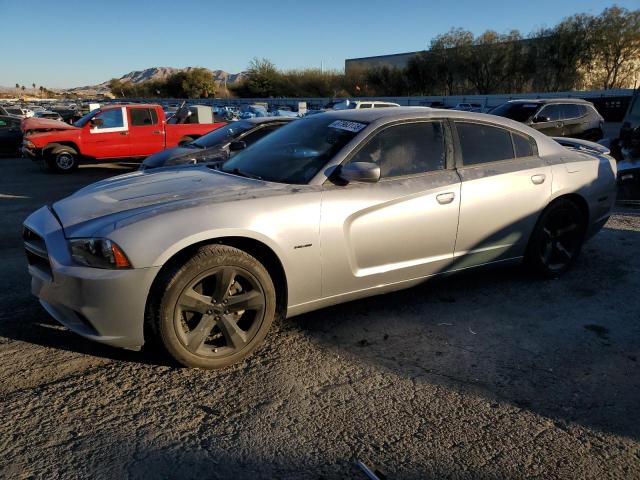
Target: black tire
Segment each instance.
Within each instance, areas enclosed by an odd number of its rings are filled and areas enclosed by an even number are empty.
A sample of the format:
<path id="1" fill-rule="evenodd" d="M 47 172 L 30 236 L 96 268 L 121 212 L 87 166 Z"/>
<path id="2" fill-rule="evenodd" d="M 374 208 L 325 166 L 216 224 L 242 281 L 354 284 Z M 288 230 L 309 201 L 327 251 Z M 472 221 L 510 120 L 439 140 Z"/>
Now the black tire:
<path id="1" fill-rule="evenodd" d="M 193 256 L 184 262 L 179 262 L 167 269 L 158 280 L 150 296 L 147 311 L 148 330 L 167 353 L 184 366 L 208 369 L 222 368 L 237 363 L 252 353 L 263 341 L 275 317 L 276 305 L 276 295 L 272 280 L 264 266 L 253 257 L 242 250 L 224 245 L 207 245 L 199 248 Z"/>
<path id="2" fill-rule="evenodd" d="M 541 215 L 531 236 L 525 257 L 525 262 L 534 272 L 547 278 L 555 278 L 563 274 L 572 267 L 579 255 L 585 236 L 586 220 L 582 211 L 576 203 L 568 199 L 558 199 L 548 206 Z"/>
<path id="3" fill-rule="evenodd" d="M 76 170 L 79 165 L 79 159 L 78 152 L 71 147 L 65 146 L 59 146 L 48 150 L 45 156 L 45 163 L 52 172 L 64 174 L 65 173 L 70 173 Z"/>
<path id="4" fill-rule="evenodd" d="M 189 143 L 193 141 L 194 139 L 191 137 L 183 137 L 178 143 L 179 146 L 181 146 Z"/>

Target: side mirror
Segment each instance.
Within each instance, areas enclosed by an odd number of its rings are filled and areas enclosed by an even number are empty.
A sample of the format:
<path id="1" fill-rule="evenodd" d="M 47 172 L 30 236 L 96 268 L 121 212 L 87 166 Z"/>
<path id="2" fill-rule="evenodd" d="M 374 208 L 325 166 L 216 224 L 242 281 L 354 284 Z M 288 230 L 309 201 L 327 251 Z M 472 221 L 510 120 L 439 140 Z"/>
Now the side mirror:
<path id="1" fill-rule="evenodd" d="M 247 146 L 245 141 L 234 141 L 229 144 L 229 150 L 232 151 L 237 151 L 245 149 Z"/>
<path id="2" fill-rule="evenodd" d="M 90 123 L 92 127 L 97 128 L 101 127 L 104 125 L 104 121 L 102 119 L 98 118 L 95 118 L 91 119 Z"/>
<path id="3" fill-rule="evenodd" d="M 534 122 L 532 123 L 540 123 L 549 122 L 550 120 L 550 118 L 548 117 L 539 115 L 539 116 L 534 117 L 532 121 Z"/>
<path id="4" fill-rule="evenodd" d="M 343 180 L 347 182 L 356 182 L 375 183 L 380 180 L 380 168 L 377 164 L 368 162 L 353 162 L 341 167 L 338 175 Z"/>

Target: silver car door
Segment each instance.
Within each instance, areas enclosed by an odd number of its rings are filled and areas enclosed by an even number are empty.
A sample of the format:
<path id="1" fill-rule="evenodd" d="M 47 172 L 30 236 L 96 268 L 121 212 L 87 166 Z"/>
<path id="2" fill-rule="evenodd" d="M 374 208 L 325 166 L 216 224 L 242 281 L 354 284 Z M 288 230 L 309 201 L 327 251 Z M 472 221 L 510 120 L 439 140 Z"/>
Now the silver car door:
<path id="1" fill-rule="evenodd" d="M 461 193 L 460 219 L 455 251 L 456 261 L 451 269 L 455 269 L 522 256 L 540 211 L 546 206 L 551 194 L 551 167 L 538 155 L 535 140 L 527 135 L 483 123 L 455 122 L 458 148 L 456 152 L 459 173 L 462 181 Z"/>
<path id="2" fill-rule="evenodd" d="M 460 194 L 460 179 L 453 166 L 447 122 L 434 121 L 397 124 L 383 128 L 374 134 L 344 162 L 375 162 L 381 167 L 381 180 L 376 183 L 352 183 L 340 185 L 327 181 L 322 190 L 321 228 L 320 232 L 323 276 L 323 296 L 327 297 L 435 274 L 445 269 L 452 260 L 458 222 Z"/>

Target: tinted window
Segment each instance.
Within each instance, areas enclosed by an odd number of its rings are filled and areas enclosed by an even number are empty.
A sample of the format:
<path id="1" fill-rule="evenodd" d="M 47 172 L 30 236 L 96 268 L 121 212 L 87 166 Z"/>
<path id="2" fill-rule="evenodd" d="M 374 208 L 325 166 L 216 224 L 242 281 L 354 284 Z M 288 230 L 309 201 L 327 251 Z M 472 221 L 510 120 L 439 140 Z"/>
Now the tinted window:
<path id="1" fill-rule="evenodd" d="M 573 104 L 566 104 L 564 105 L 563 106 L 563 118 L 567 119 L 576 118 L 582 115 L 583 113 L 581 106 Z"/>
<path id="2" fill-rule="evenodd" d="M 370 104 L 360 104 L 359 108 L 361 109 L 366 108 L 370 108 L 373 106 Z"/>
<path id="3" fill-rule="evenodd" d="M 275 125 L 268 125 L 248 134 L 240 140 L 245 142 L 247 146 L 251 145 L 269 134 L 282 126 L 282 124 Z"/>
<path id="4" fill-rule="evenodd" d="M 516 157 L 521 158 L 535 155 L 534 146 L 534 140 L 531 138 L 520 134 L 512 133 L 513 141 L 514 144 Z"/>
<path id="5" fill-rule="evenodd" d="M 490 111 L 491 114 L 508 118 L 521 122 L 524 122 L 530 118 L 536 111 L 540 105 L 536 103 L 506 103 L 499 106 Z"/>
<path id="6" fill-rule="evenodd" d="M 376 134 L 349 162 L 369 162 L 379 164 L 381 171 L 381 177 L 384 178 L 416 174 L 444 169 L 446 168 L 444 134 L 443 127 L 440 122 L 424 122 L 420 123 L 405 124 L 390 127 Z"/>
<path id="7" fill-rule="evenodd" d="M 392 107 L 392 105 L 384 104 L 374 104 L 374 108 L 383 108 Z"/>
<path id="8" fill-rule="evenodd" d="M 548 118 L 549 121 L 555 121 L 563 119 L 563 105 L 549 105 L 544 107 L 538 115 Z"/>
<path id="9" fill-rule="evenodd" d="M 99 129 L 124 127 L 122 112 L 121 108 L 116 108 L 99 113 L 95 118 L 101 118 L 104 124 L 97 128 Z"/>
<path id="10" fill-rule="evenodd" d="M 154 124 L 152 114 L 152 110 L 145 108 L 134 108 L 130 110 L 131 126 L 146 126 Z"/>
<path id="11" fill-rule="evenodd" d="M 192 143 L 201 148 L 211 148 L 217 146 L 221 146 L 232 141 L 244 132 L 255 127 L 253 123 L 242 121 L 235 121 L 237 122 L 232 122 L 205 135 L 199 138 Z"/>
<path id="12" fill-rule="evenodd" d="M 464 166 L 472 165 L 495 161 L 505 160 L 514 158 L 513 146 L 510 132 L 504 129 L 483 124 L 456 122 L 456 126 L 460 143 Z"/>

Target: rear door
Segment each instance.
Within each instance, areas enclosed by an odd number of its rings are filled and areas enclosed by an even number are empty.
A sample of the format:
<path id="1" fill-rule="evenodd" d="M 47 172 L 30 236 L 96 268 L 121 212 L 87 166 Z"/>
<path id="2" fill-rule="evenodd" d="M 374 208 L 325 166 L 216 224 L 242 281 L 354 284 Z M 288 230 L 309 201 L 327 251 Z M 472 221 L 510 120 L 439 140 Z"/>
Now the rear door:
<path id="1" fill-rule="evenodd" d="M 320 232 L 322 256 L 323 296 L 331 296 L 426 276 L 443 271 L 452 260 L 457 229 L 460 194 L 460 182 L 451 162 L 449 131 L 444 121 L 402 123 L 385 127 L 374 134 L 346 162 L 374 162 L 381 167 L 381 180 L 376 183 L 352 182 L 344 186 L 327 181 L 323 187 Z"/>
<path id="2" fill-rule="evenodd" d="M 89 122 L 84 129 L 82 135 L 82 154 L 97 158 L 113 158 L 126 157 L 130 156 L 130 148 L 128 118 L 126 112 L 126 107 L 118 107 L 99 112 L 94 118 L 102 120 L 102 125 L 93 127 Z"/>
<path id="3" fill-rule="evenodd" d="M 160 125 L 156 109 L 147 107 L 129 107 L 128 110 L 130 130 L 131 156 L 148 156 L 165 148 L 164 130 L 163 125 Z"/>
<path id="4" fill-rule="evenodd" d="M 459 173 L 462 181 L 461 190 L 460 218 L 455 250 L 455 269 L 516 257 L 523 255 L 528 240 L 540 212 L 546 205 L 551 194 L 551 167 L 537 155 L 537 147 L 534 139 L 522 133 L 479 122 L 455 121 L 454 125 L 458 140 L 456 154 Z"/>
<path id="5" fill-rule="evenodd" d="M 580 137 L 587 128 L 588 124 L 586 115 L 587 111 L 585 106 L 574 104 L 563 104 L 563 132 L 562 136 L 571 137 Z"/>

